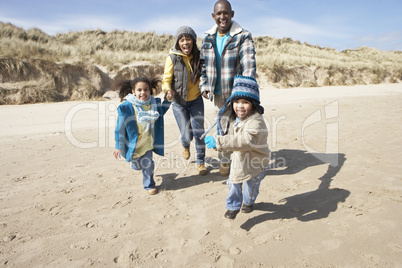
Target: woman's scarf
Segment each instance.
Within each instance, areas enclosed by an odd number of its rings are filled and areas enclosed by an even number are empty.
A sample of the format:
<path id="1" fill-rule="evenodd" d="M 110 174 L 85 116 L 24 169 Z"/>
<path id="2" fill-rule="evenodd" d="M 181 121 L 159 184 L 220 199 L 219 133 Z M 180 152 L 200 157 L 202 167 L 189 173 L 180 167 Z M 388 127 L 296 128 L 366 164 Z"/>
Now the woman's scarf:
<path id="1" fill-rule="evenodd" d="M 146 132 L 148 132 L 151 127 L 153 127 L 154 123 L 158 118 L 159 117 L 159 113 L 157 110 L 157 105 L 154 97 L 151 94 L 150 96 L 146 101 L 142 101 L 138 99 L 135 95 L 130 93 L 126 96 L 126 100 L 130 102 L 133 106 L 135 110 L 135 112 L 137 116 L 137 122 L 140 124 L 145 124 L 147 125 L 145 131 Z M 148 105 L 151 104 L 151 109 L 145 112 L 142 106 Z"/>

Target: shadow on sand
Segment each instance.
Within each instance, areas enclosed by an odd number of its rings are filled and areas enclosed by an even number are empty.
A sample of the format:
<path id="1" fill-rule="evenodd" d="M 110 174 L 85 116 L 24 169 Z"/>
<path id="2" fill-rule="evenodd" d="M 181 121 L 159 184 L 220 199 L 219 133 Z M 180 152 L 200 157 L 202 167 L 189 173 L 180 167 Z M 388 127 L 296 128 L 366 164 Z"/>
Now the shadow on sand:
<path id="1" fill-rule="evenodd" d="M 213 158 L 207 157 L 205 160 L 208 165 L 207 169 L 209 174 L 205 176 L 197 175 L 193 175 L 177 178 L 179 174 L 177 173 L 170 173 L 158 175 L 163 178 L 159 188 L 166 190 L 177 190 L 195 186 L 198 185 L 211 182 L 212 181 L 216 182 L 221 181 L 226 182 L 227 177 L 221 176 L 217 173 L 211 173 L 212 170 L 219 168 L 219 160 Z M 195 160 L 190 164 L 195 166 Z"/>
<path id="2" fill-rule="evenodd" d="M 319 165 L 328 164 L 328 170 L 318 179 L 321 183 L 316 190 L 284 198 L 280 202 L 281 204 L 276 204 L 263 202 L 254 204 L 254 209 L 268 212 L 251 218 L 241 225 L 241 228 L 249 231 L 253 226 L 269 220 L 282 219 L 288 219 L 295 218 L 301 221 L 309 221 L 327 217 L 332 212 L 336 211 L 339 202 L 344 202 L 351 193 L 344 189 L 334 188 L 330 188 L 330 184 L 339 171 L 342 167 L 346 159 L 344 154 L 312 154 L 299 150 L 281 150 L 273 153 L 275 159 L 282 159 L 287 166 L 280 170 L 267 170 L 265 180 L 269 179 L 269 176 L 276 175 L 295 174 L 309 167 Z"/>

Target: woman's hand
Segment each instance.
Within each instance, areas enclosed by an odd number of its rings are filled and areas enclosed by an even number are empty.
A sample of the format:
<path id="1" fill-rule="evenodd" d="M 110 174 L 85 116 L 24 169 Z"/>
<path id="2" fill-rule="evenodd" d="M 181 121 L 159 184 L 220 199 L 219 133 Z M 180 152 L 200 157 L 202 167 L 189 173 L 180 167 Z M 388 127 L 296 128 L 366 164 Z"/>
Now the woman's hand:
<path id="1" fill-rule="evenodd" d="M 207 99 L 209 99 L 209 96 L 210 92 L 208 91 L 204 91 L 202 94 L 203 97 Z"/>
<path id="2" fill-rule="evenodd" d="M 169 90 L 167 91 L 165 96 L 167 100 L 171 102 L 173 100 L 174 92 L 175 91 Z"/>

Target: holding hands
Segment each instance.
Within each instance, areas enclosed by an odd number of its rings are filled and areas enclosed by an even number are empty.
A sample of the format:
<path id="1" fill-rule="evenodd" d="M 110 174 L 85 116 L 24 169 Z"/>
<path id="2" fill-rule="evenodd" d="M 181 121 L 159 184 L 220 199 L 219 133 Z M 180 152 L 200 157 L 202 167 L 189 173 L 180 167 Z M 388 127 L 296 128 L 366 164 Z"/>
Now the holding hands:
<path id="1" fill-rule="evenodd" d="M 166 99 L 171 102 L 173 100 L 174 92 L 172 90 L 168 90 L 165 95 Z"/>
<path id="2" fill-rule="evenodd" d="M 206 136 L 204 140 L 206 145 L 208 149 L 216 149 L 216 142 L 214 137 L 212 136 Z"/>
<path id="3" fill-rule="evenodd" d="M 205 99 L 209 99 L 209 96 L 210 92 L 208 91 L 204 91 L 202 94 L 202 95 Z"/>

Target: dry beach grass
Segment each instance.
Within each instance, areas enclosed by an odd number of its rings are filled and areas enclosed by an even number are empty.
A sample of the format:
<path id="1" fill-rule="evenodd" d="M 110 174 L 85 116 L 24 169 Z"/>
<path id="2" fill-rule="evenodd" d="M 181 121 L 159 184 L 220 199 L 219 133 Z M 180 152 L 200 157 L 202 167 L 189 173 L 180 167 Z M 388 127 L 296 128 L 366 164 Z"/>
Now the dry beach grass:
<path id="1" fill-rule="evenodd" d="M 166 57 L 173 42 L 173 35 L 158 35 L 153 32 L 143 33 L 120 31 L 105 32 L 101 30 L 71 32 L 50 36 L 36 28 L 27 30 L 0 22 L 0 95 L 1 104 L 14 104 L 35 103 L 66 100 L 84 100 L 100 98 L 109 90 L 115 90 L 113 85 L 121 79 L 131 79 L 140 73 L 148 75 L 161 75 Z M 279 88 L 329 86 L 390 83 L 398 83 L 402 81 L 402 51 L 382 51 L 372 48 L 363 47 L 352 50 L 339 51 L 299 42 L 288 38 L 279 39 L 266 36 L 254 38 L 256 49 L 257 69 L 260 82 L 268 81 L 272 85 Z M 196 44 L 201 45 L 201 38 Z"/>

